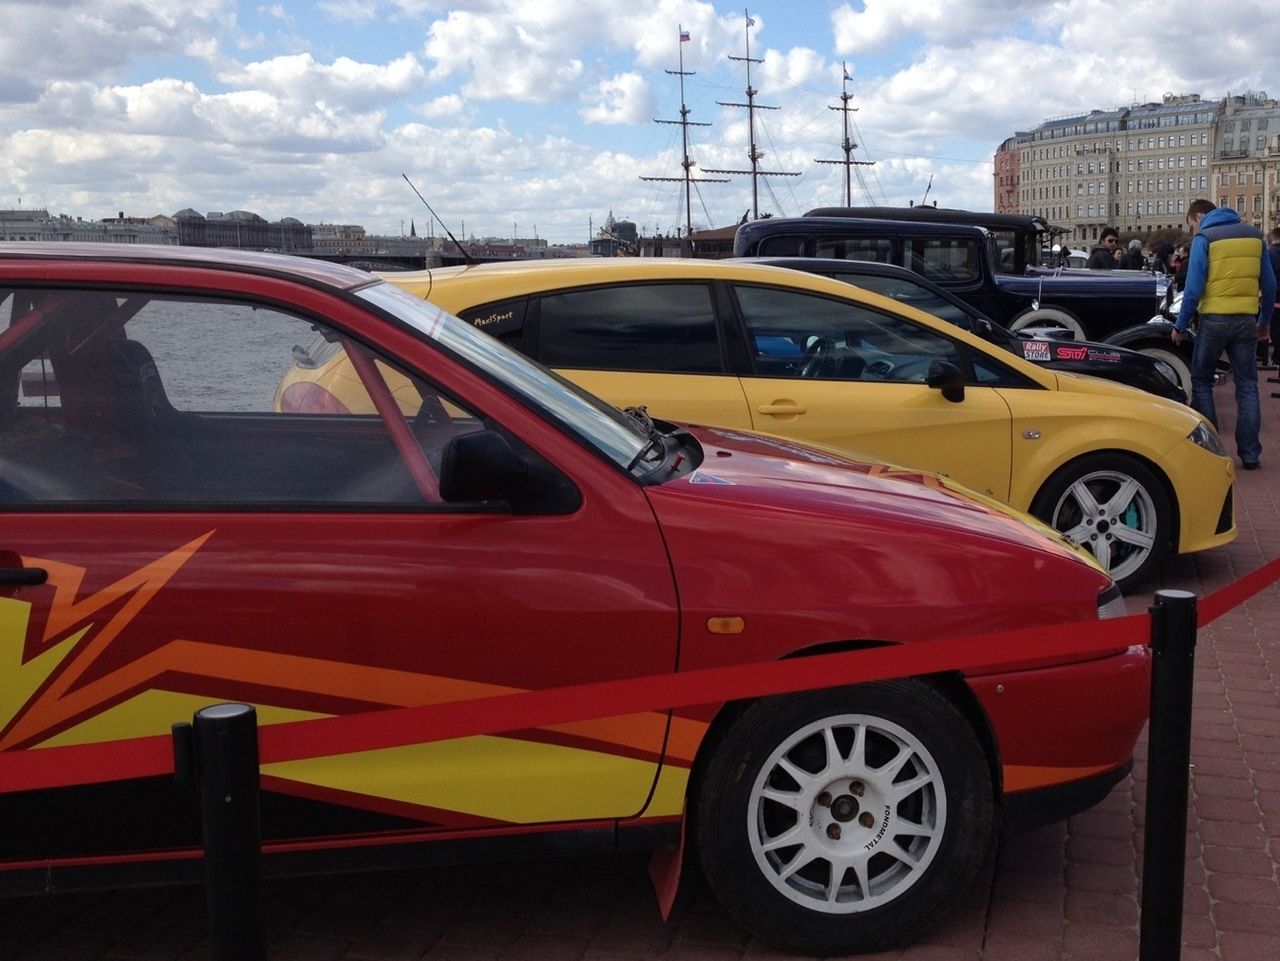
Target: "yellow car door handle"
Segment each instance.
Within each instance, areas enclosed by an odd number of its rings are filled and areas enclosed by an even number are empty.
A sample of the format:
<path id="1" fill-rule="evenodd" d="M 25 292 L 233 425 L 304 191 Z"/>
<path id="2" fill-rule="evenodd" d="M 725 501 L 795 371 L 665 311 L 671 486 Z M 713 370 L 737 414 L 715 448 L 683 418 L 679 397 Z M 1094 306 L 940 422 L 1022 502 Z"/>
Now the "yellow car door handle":
<path id="1" fill-rule="evenodd" d="M 803 405 L 789 402 L 785 403 L 762 404 L 758 408 L 758 412 L 762 414 L 773 415 L 796 415 L 805 413 L 806 409 Z"/>

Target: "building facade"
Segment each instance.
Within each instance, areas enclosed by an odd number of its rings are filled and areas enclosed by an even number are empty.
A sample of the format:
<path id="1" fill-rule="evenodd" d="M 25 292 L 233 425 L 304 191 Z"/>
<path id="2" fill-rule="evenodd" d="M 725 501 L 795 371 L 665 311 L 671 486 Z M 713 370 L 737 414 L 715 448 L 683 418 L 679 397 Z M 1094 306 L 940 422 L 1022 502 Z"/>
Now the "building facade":
<path id="1" fill-rule="evenodd" d="M 994 212 L 999 213 L 1016 213 L 1020 212 L 1019 201 L 1019 184 L 1020 154 L 1018 137 L 1010 137 L 1003 142 L 997 150 L 994 160 Z"/>
<path id="2" fill-rule="evenodd" d="M 1166 95 L 1162 101 L 1050 120 L 1003 143 L 996 153 L 996 210 L 1007 201 L 1007 183 L 1001 183 L 1001 164 L 1008 170 L 1007 154 L 1017 153 L 1017 212 L 1037 214 L 1067 229 L 1070 241 L 1086 244 L 1095 241 L 1103 228 L 1112 225 L 1124 236 L 1159 236 L 1184 232 L 1187 205 L 1200 196 L 1237 209 L 1241 216 L 1265 230 L 1280 223 L 1276 210 L 1275 157 L 1270 145 L 1280 129 L 1280 104 L 1259 92 L 1208 102 L 1195 95 Z"/>

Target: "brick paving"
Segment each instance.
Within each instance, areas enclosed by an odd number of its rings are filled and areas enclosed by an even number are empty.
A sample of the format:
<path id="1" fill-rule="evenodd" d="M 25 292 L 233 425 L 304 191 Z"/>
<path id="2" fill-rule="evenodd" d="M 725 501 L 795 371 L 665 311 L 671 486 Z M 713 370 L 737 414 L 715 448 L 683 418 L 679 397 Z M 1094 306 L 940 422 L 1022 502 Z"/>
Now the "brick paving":
<path id="1" fill-rule="evenodd" d="M 688 874 L 671 920 L 660 921 L 642 857 L 634 855 L 516 862 L 270 882 L 264 893 L 271 961 L 695 961 L 758 961 L 789 957 L 751 939 L 729 919 L 700 879 Z M 1200 632 L 1197 645 L 1182 932 L 1184 961 L 1275 961 L 1280 955 L 1280 586 L 1274 585 Z M 1134 773 L 1096 807 L 1070 821 L 1007 840 L 988 861 L 958 907 L 908 949 L 865 957 L 919 961 L 1112 961 L 1137 958 L 1146 744 L 1139 745 Z M 209 958 L 203 889 L 184 887 L 67 894 L 0 901 L 0 961 L 202 961 Z M 1263 468 L 1239 474 L 1236 493 L 1240 537 L 1226 548 L 1169 562 L 1154 586 L 1190 590 L 1203 597 L 1280 554 L 1280 410 L 1264 380 Z M 1234 408 L 1227 384 L 1217 400 L 1229 449 Z M 1131 612 L 1147 609 L 1150 593 L 1129 598 Z"/>

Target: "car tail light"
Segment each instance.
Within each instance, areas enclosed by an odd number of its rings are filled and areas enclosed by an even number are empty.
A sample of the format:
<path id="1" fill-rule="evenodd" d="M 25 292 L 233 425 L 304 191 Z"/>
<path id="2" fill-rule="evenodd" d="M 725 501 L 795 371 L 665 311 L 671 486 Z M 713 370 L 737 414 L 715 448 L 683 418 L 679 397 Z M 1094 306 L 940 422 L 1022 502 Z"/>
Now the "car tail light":
<path id="1" fill-rule="evenodd" d="M 1127 616 L 1127 607 L 1119 587 L 1113 583 L 1099 593 L 1097 600 L 1097 613 L 1098 619 L 1106 619 Z"/>
<path id="2" fill-rule="evenodd" d="M 347 414 L 351 412 L 333 394 L 312 382 L 299 382 L 289 385 L 283 392 L 280 402 L 281 410 L 287 413 L 333 414 Z"/>

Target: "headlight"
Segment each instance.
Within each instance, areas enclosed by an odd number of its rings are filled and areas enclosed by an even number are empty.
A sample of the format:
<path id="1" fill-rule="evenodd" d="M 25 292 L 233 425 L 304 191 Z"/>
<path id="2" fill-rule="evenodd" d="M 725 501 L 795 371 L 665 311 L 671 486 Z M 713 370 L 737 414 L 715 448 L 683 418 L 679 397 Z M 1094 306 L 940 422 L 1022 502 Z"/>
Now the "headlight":
<path id="1" fill-rule="evenodd" d="M 1126 604 L 1118 586 L 1113 583 L 1098 594 L 1097 603 L 1097 619 L 1105 619 L 1123 617 L 1127 615 Z"/>
<path id="2" fill-rule="evenodd" d="M 1173 367 L 1165 362 L 1157 360 L 1155 363 L 1156 369 L 1174 385 L 1180 387 L 1180 382 L 1177 374 Z"/>
<path id="3" fill-rule="evenodd" d="M 1226 456 L 1226 450 L 1214 428 L 1207 421 L 1202 421 L 1188 436 L 1188 440 L 1205 449 L 1219 456 Z"/>

